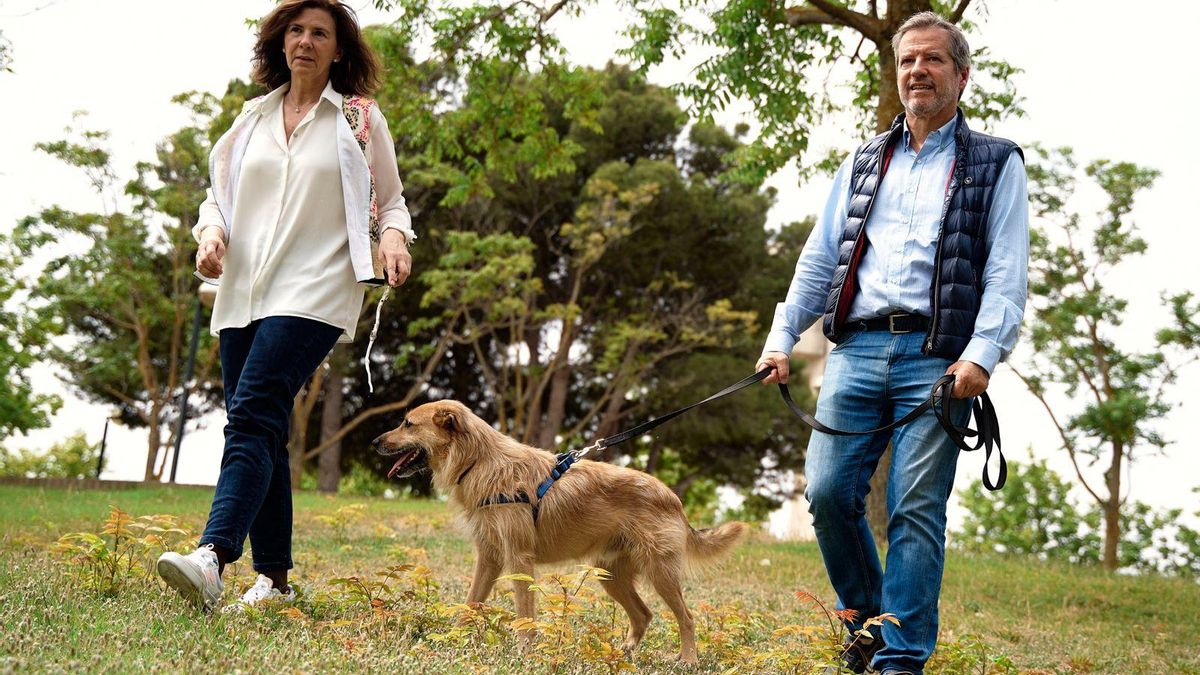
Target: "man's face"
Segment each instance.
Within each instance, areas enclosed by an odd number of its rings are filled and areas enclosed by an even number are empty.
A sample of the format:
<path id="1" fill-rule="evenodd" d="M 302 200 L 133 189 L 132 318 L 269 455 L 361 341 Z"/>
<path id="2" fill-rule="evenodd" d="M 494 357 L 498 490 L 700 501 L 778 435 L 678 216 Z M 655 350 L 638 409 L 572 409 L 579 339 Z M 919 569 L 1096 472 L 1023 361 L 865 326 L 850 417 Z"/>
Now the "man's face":
<path id="1" fill-rule="evenodd" d="M 898 87 L 901 101 L 909 117 L 936 118 L 946 115 L 951 115 L 956 108 L 960 93 L 966 85 L 969 70 L 958 71 L 950 55 L 950 34 L 940 28 L 930 27 L 910 31 L 904 34 L 898 50 Z"/>

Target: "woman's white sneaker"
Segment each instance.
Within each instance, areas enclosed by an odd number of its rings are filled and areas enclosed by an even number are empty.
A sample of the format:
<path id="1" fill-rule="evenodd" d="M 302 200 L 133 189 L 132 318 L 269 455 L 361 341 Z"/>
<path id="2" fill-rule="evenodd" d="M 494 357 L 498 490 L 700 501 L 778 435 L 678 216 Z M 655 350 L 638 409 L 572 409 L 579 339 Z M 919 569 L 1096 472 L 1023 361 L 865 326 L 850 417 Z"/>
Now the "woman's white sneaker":
<path id="1" fill-rule="evenodd" d="M 265 602 L 274 602 L 289 603 L 295 600 L 296 596 L 294 588 L 290 585 L 286 594 L 275 588 L 273 581 L 269 578 L 260 574 L 257 578 L 255 584 L 244 593 L 238 601 L 224 608 L 222 612 L 238 612 Z"/>
<path id="2" fill-rule="evenodd" d="M 219 573 L 219 563 L 211 544 L 200 547 L 186 556 L 173 552 L 167 552 L 161 555 L 157 562 L 157 570 L 160 577 L 186 600 L 201 611 L 210 611 L 219 604 L 224 590 L 224 585 Z"/>

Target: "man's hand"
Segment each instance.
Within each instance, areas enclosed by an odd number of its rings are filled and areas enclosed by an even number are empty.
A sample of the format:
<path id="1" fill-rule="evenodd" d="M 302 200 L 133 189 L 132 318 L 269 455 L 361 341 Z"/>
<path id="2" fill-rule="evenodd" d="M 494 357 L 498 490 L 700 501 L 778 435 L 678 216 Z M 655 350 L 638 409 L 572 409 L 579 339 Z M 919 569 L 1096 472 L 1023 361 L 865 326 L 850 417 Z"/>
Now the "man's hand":
<path id="1" fill-rule="evenodd" d="M 763 380 L 763 384 L 768 384 L 787 383 L 790 363 L 788 355 L 782 352 L 766 352 L 755 366 L 755 372 L 759 372 L 766 368 L 773 367 L 773 373 Z"/>
<path id="2" fill-rule="evenodd" d="M 955 380 L 951 394 L 952 398 L 959 399 L 977 396 L 985 391 L 989 383 L 990 377 L 986 370 L 980 366 L 970 361 L 961 360 L 952 364 L 947 370 L 945 375 L 955 375 Z"/>
<path id="3" fill-rule="evenodd" d="M 205 229 L 202 234 L 196 257 L 196 269 L 207 278 L 216 279 L 220 277 L 223 271 L 223 258 L 225 254 L 225 247 L 224 236 L 221 228 L 213 226 Z"/>
<path id="4" fill-rule="evenodd" d="M 381 235 L 378 253 L 388 284 L 392 287 L 398 287 L 404 283 L 410 275 L 412 261 L 405 237 L 399 230 L 392 228 L 386 228 Z"/>

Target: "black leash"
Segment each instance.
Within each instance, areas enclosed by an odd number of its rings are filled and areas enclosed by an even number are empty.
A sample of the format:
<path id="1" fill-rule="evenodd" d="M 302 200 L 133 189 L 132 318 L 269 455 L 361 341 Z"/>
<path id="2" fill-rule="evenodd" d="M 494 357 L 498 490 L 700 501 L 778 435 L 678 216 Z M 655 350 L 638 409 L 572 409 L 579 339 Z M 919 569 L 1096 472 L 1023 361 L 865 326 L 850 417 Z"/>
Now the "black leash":
<path id="1" fill-rule="evenodd" d="M 954 425 L 950 420 L 950 393 L 955 379 L 953 375 L 944 375 L 933 384 L 929 398 L 901 418 L 887 425 L 866 431 L 844 431 L 827 426 L 799 407 L 794 401 L 786 384 L 779 383 L 780 395 L 791 411 L 812 428 L 823 433 L 839 436 L 871 435 L 893 430 L 913 421 L 931 409 L 940 425 L 955 444 L 965 452 L 985 448 L 985 463 L 983 471 L 983 483 L 988 490 L 995 491 L 1003 487 L 1007 478 L 1007 463 L 1002 453 L 999 426 L 994 406 L 985 391 L 975 398 L 972 407 L 972 414 L 976 422 L 976 429 Z M 577 460 L 594 450 L 600 450 L 619 444 L 646 433 L 697 407 L 724 397 L 763 380 L 773 372 L 772 367 L 756 372 L 704 399 L 612 436 L 600 439 L 592 445 L 570 453 Z M 994 450 L 998 457 L 998 479 L 993 483 L 988 470 Z M 966 439 L 977 438 L 973 446 Z"/>
<path id="2" fill-rule="evenodd" d="M 909 423 L 931 409 L 940 425 L 955 444 L 964 451 L 974 451 L 985 447 L 985 462 L 982 478 L 983 485 L 991 492 L 1003 488 L 1007 478 L 1007 464 L 1002 452 L 999 425 L 995 409 L 986 391 L 975 397 L 972 407 L 972 416 L 975 420 L 977 429 L 971 429 L 969 425 L 961 428 L 950 421 L 951 390 L 955 380 L 954 375 L 944 375 L 933 384 L 929 397 L 903 417 L 887 425 L 867 431 L 845 431 L 828 427 L 800 408 L 794 401 L 786 384 L 779 383 L 782 398 L 791 411 L 812 428 L 823 433 L 838 436 L 871 435 L 892 430 Z M 998 457 L 998 479 L 993 483 L 988 470 L 994 450 Z M 974 445 L 969 444 L 966 439 L 976 437 Z M 760 372 L 770 373 L 769 369 Z"/>

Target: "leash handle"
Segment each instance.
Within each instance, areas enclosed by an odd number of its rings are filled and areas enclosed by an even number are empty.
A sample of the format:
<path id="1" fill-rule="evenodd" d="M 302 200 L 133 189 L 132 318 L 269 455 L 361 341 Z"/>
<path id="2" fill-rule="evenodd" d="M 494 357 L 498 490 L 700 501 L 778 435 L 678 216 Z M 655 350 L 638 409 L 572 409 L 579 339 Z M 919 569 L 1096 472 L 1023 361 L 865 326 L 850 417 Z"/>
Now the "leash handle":
<path id="1" fill-rule="evenodd" d="M 964 451 L 974 451 L 985 447 L 985 459 L 982 482 L 990 492 L 1003 488 L 1007 478 L 1007 463 L 1002 452 L 998 420 L 994 406 L 986 391 L 975 397 L 971 411 L 978 428 L 963 427 L 956 426 L 951 421 L 950 405 L 952 388 L 955 381 L 955 375 L 943 375 L 932 385 L 929 397 L 903 417 L 889 424 L 867 431 L 845 431 L 827 426 L 799 407 L 794 401 L 786 384 L 779 383 L 780 394 L 788 408 L 805 423 L 817 431 L 836 436 L 872 435 L 890 431 L 914 421 L 928 410 L 932 410 L 939 424 L 955 444 Z M 998 457 L 997 479 L 993 481 L 988 472 L 994 450 Z M 965 440 L 970 437 L 977 437 L 974 446 Z"/>

